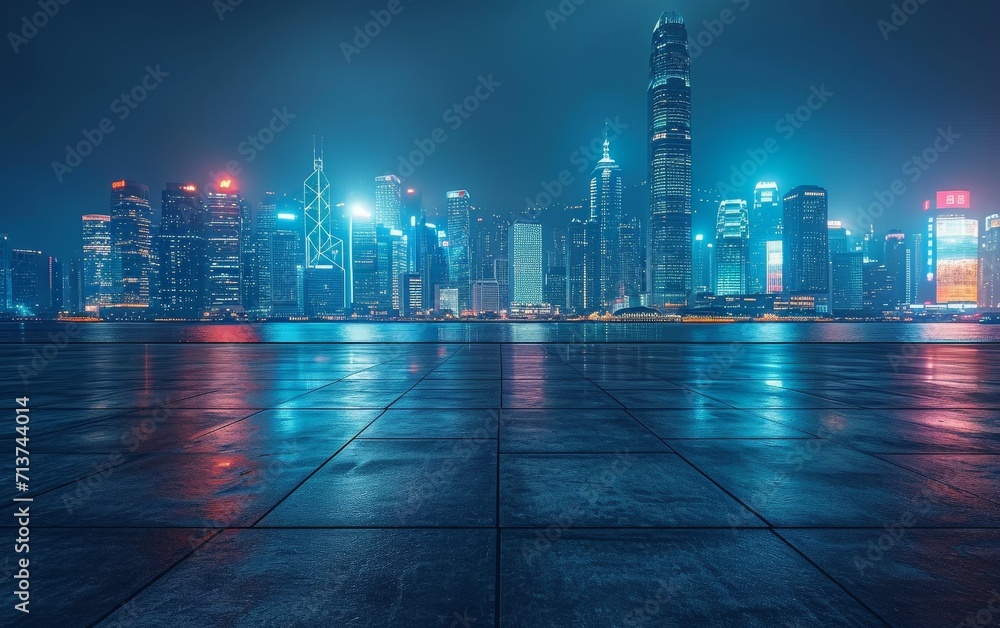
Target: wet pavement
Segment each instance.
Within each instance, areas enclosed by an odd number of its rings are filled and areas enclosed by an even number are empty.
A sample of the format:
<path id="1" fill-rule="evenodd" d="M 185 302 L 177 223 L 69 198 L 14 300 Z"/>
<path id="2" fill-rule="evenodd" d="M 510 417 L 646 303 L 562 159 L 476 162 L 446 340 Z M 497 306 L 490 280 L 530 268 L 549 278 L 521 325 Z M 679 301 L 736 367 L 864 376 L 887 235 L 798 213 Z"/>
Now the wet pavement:
<path id="1" fill-rule="evenodd" d="M 16 613 L 7 592 L 0 625 L 77 626 L 506 626 L 944 626 L 1000 624 L 1000 346 L 994 344 L 422 344 L 85 344 L 62 347 L 24 381 L 11 377 L 2 386 L 12 417 L 15 396 L 30 395 L 31 615 Z M 11 579 L 17 527 L 10 500 L 0 513 L 0 570 Z M 28 363 L 45 345 L 5 344 L 8 364 Z M 11 458 L 0 470 L 7 494 L 16 496 Z M 11 451 L 17 437 L 12 419 L 0 436 Z"/>

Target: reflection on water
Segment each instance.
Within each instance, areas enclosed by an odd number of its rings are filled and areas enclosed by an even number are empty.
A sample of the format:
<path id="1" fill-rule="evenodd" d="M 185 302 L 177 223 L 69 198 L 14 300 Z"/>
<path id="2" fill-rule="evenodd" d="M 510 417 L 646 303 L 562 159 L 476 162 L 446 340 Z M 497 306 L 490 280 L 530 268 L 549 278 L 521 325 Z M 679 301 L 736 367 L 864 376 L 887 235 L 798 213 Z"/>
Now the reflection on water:
<path id="1" fill-rule="evenodd" d="M 883 343 L 1000 342 L 1000 326 L 950 323 L 913 324 L 860 323 L 760 323 L 709 325 L 592 322 L 554 323 L 469 322 L 429 323 L 343 322 L 339 323 L 279 323 L 243 325 L 185 323 L 106 323 L 78 324 L 72 340 L 79 342 L 222 343 L 492 343 L 631 343 L 654 342 L 704 343 Z M 49 343 L 49 334 L 66 329 L 66 324 L 54 322 L 0 323 L 0 342 Z"/>

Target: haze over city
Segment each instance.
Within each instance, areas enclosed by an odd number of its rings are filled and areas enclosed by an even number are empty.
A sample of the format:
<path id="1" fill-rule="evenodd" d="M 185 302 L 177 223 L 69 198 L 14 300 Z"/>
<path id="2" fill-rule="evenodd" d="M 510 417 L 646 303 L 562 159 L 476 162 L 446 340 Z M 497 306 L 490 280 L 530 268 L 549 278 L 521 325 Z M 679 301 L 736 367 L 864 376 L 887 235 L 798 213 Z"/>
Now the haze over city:
<path id="1" fill-rule="evenodd" d="M 567 169 L 574 178 L 558 202 L 576 205 L 586 197 L 590 167 L 578 171 L 578 149 L 600 139 L 606 119 L 622 121 L 613 149 L 628 189 L 647 179 L 646 97 L 650 17 L 663 11 L 662 3 L 644 1 L 480 4 L 406 2 L 363 48 L 357 34 L 387 5 L 290 2 L 281 7 L 189 1 L 162 3 L 103 2 L 87 9 L 69 2 L 30 39 L 10 39 L 2 70 L 6 84 L 19 85 L 3 102 L 3 170 L 10 183 L 2 229 L 20 245 L 69 258 L 79 249 L 79 215 L 107 210 L 107 184 L 118 179 L 141 181 L 158 190 L 170 180 L 206 184 L 231 161 L 239 163 L 241 191 L 255 205 L 266 191 L 297 193 L 310 170 L 313 136 L 325 137 L 327 170 L 336 196 L 372 204 L 374 176 L 399 172 L 401 160 L 440 127 L 448 137 L 404 183 L 423 189 L 425 207 L 443 213 L 447 190 L 468 189 L 479 207 L 515 215 Z M 973 190 L 981 215 L 996 212 L 1000 197 L 992 171 L 999 157 L 998 93 L 990 67 L 1000 55 L 990 29 L 997 10 L 986 0 L 965 2 L 960 13 L 939 2 L 913 3 L 919 10 L 894 16 L 893 4 L 856 1 L 825 5 L 755 0 L 714 3 L 678 1 L 673 7 L 685 16 L 692 43 L 693 187 L 706 190 L 733 181 L 732 173 L 772 138 L 781 146 L 742 185 L 740 197 L 748 199 L 757 180 L 777 181 L 783 191 L 801 183 L 820 184 L 830 191 L 830 218 L 851 221 L 899 178 L 907 188 L 875 223 L 878 231 L 917 229 L 921 204 L 938 190 Z M 116 127 L 77 168 L 57 176 L 54 166 L 106 117 Z M 932 146 L 940 129 L 950 129 L 960 138 L 915 182 L 904 166 Z M 469 117 L 444 117 L 451 106 L 474 94 L 482 76 L 499 84 Z M 147 67 L 162 73 L 155 88 L 122 119 L 127 105 L 113 103 L 147 77 Z M 798 129 L 777 122 L 808 103 L 815 87 L 832 95 Z M 36 2 L 5 3 L 4 22 L 19 36 L 22 17 L 37 10 Z M 246 141 L 273 123 L 276 109 L 290 114 L 268 145 Z M 640 198 L 626 203 L 625 214 L 643 217 L 648 210 Z M 694 230 L 709 233 L 716 219 L 700 211 Z M 562 210 L 540 213 L 548 227 L 566 222 Z"/>

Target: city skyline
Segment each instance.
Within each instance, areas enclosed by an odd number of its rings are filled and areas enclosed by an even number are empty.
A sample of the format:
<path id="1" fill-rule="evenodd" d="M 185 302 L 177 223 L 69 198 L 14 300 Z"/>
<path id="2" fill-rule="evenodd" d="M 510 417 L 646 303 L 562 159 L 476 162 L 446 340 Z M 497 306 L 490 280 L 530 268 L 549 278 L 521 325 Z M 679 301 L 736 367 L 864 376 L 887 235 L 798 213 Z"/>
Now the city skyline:
<path id="1" fill-rule="evenodd" d="M 972 79 L 969 63 L 955 62 L 942 77 L 952 85 L 919 114 L 921 121 L 891 117 L 899 105 L 876 106 L 886 95 L 878 91 L 873 105 L 860 112 L 856 100 L 870 95 L 871 71 L 899 55 L 911 54 L 934 22 L 942 23 L 940 37 L 954 37 L 953 16 L 933 6 L 924 6 L 886 40 L 877 23 L 891 16 L 891 8 L 860 3 L 835 20 L 850 32 L 868 33 L 859 43 L 873 68 L 849 79 L 803 48 L 815 71 L 774 73 L 717 65 L 741 45 L 757 60 L 768 54 L 776 64 L 801 45 L 800 36 L 770 28 L 768 41 L 745 47 L 765 22 L 802 20 L 806 14 L 825 9 L 737 3 L 714 10 L 677 1 L 675 8 L 687 19 L 692 46 L 693 106 L 693 185 L 699 189 L 731 181 L 731 166 L 740 166 L 772 136 L 781 146 L 742 186 L 747 201 L 757 180 L 778 180 L 784 187 L 808 181 L 831 189 L 831 216 L 854 221 L 859 209 L 901 178 L 906 188 L 875 222 L 880 229 L 905 228 L 904 217 L 938 189 L 974 189 L 986 216 L 999 196 L 985 173 L 995 161 L 995 123 L 985 116 L 992 99 L 976 95 L 985 87 Z M 155 120 L 172 114 L 161 109 L 175 98 L 170 81 L 205 81 L 204 70 L 184 79 L 184 59 L 170 68 L 164 55 L 161 71 L 169 73 L 129 119 L 115 122 L 119 129 L 59 183 L 50 164 L 64 157 L 62 146 L 84 138 L 73 128 L 92 127 L 101 119 L 103 92 L 112 77 L 103 77 L 79 92 L 81 102 L 93 101 L 94 118 L 52 118 L 51 142 L 28 146 L 19 140 L 34 129 L 25 100 L 11 101 L 17 125 L 8 129 L 7 146 L 40 159 L 7 159 L 4 171 L 44 191 L 27 197 L 15 189 L 12 202 L 25 210 L 10 214 L 1 228 L 22 246 L 44 250 L 67 259 L 79 248 L 67 233 L 39 226 L 105 210 L 98 191 L 108 179 L 142 181 L 156 189 L 168 181 L 191 181 L 202 187 L 231 161 L 237 162 L 247 198 L 256 203 L 266 192 L 293 193 L 299 174 L 290 170 L 316 135 L 327 137 L 327 165 L 336 193 L 364 190 L 362 201 L 375 205 L 367 184 L 371 176 L 395 173 L 400 157 L 416 147 L 441 120 L 425 97 L 391 112 L 375 107 L 383 128 L 360 143 L 353 128 L 309 113 L 309 108 L 272 102 L 252 116 L 250 106 L 223 121 L 210 104 L 172 124 L 181 133 L 177 142 L 154 142 L 137 155 L 132 135 L 147 136 Z M 458 101 L 491 77 L 499 83 L 477 111 L 449 136 L 404 183 L 425 189 L 428 202 L 443 211 L 445 191 L 467 187 L 490 210 L 517 214 L 565 169 L 573 179 L 557 201 L 577 203 L 587 198 L 587 175 L 599 159 L 603 121 L 619 121 L 614 150 L 627 189 L 640 185 L 645 178 L 643 64 L 648 55 L 650 24 L 666 7 L 643 2 L 618 10 L 618 20 L 601 27 L 606 8 L 589 4 L 552 26 L 541 7 L 525 13 L 536 17 L 548 51 L 556 59 L 576 46 L 576 38 L 596 36 L 615 51 L 598 59 L 601 68 L 613 62 L 609 87 L 571 85 L 557 76 L 556 88 L 583 96 L 567 117 L 562 96 L 537 107 L 543 120 L 557 114 L 562 122 L 542 128 L 510 123 L 503 110 L 534 80 L 531 74 L 504 72 L 512 61 L 482 63 L 482 71 L 442 73 Z M 365 26 L 367 11 L 359 9 L 330 24 L 332 50 L 318 62 L 326 73 L 356 72 L 388 61 L 398 44 L 391 42 L 392 23 L 357 56 L 340 64 L 338 43 L 350 39 L 354 25 Z M 902 171 L 912 155 L 934 145 L 940 127 L 962 136 L 915 184 Z M 773 121 L 809 102 L 814 88 L 834 95 L 786 140 Z M 218 45 L 225 45 L 237 31 L 254 32 L 259 18 L 254 8 L 242 5 L 217 23 L 197 26 L 220 28 Z M 59 44 L 61 15 L 16 54 L 44 65 Z M 868 137 L 853 135 L 865 167 L 847 164 L 844 140 L 832 129 L 861 114 Z M 240 154 L 241 136 L 267 127 L 260 140 L 273 140 Z M 421 12 L 404 9 L 394 21 L 441 18 L 442 8 Z M 645 212 L 628 193 L 624 214 L 644 218 Z M 895 76 L 900 96 L 916 89 L 918 81 Z M 694 231 L 707 233 L 715 217 L 700 216 Z M 945 56 L 962 54 L 945 50 L 926 67 L 945 67 Z M 27 162 L 48 164 L 44 176 L 28 169 Z M 968 19 L 961 36 L 973 36 L 978 21 Z M 494 126 L 507 132 L 483 143 Z M 370 132 L 369 117 L 362 115 L 357 126 Z M 451 20 L 472 19 L 470 14 L 458 9 Z M 728 24 L 719 19 L 722 8 L 733 12 Z M 526 152 L 523 128 L 535 144 Z M 549 211 L 539 217 L 549 227 L 554 219 Z M 411 25 L 399 29 L 400 38 L 410 37 Z M 38 86 L 31 76 L 18 76 L 23 83 Z M 724 27 L 718 36 L 712 33 L 716 20 Z M 588 162 L 581 173 L 574 157 Z"/>

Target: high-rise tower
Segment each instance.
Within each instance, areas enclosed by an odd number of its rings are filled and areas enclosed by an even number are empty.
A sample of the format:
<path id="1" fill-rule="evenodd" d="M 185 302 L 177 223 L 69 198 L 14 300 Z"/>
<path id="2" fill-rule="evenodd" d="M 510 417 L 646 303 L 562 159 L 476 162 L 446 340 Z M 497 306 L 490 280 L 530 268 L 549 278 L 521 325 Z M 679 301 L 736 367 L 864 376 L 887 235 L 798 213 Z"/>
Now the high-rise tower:
<path id="1" fill-rule="evenodd" d="M 623 219 L 622 199 L 624 188 L 622 175 L 619 165 L 610 157 L 610 141 L 605 137 L 603 158 L 599 161 L 593 173 L 590 185 L 591 203 L 591 219 L 597 223 L 600 234 L 600 255 L 599 284 L 600 298 L 604 306 L 610 306 L 618 299 L 624 296 L 624 277 L 621 252 L 620 231 Z"/>
<path id="2" fill-rule="evenodd" d="M 206 266 L 206 298 L 208 307 L 221 310 L 240 308 L 242 303 L 242 232 L 244 221 L 244 204 L 235 181 L 225 178 L 206 194 L 205 212 Z"/>
<path id="3" fill-rule="evenodd" d="M 401 215 L 402 193 L 402 185 L 400 179 L 395 175 L 376 177 L 375 202 L 375 225 L 381 225 L 393 229 L 402 229 Z"/>
<path id="4" fill-rule="evenodd" d="M 776 244 L 782 241 L 782 212 L 778 185 L 773 182 L 761 182 L 755 187 L 753 206 L 749 221 L 750 235 L 750 270 L 748 280 L 748 293 L 753 294 L 762 294 L 772 291 L 775 283 L 773 276 L 769 277 L 769 265 L 773 267 L 774 255 L 782 248 Z"/>
<path id="5" fill-rule="evenodd" d="M 164 315 L 180 317 L 196 317 L 206 304 L 207 279 L 206 274 L 207 250 L 205 209 L 195 185 L 168 183 L 162 194 L 161 232 L 159 239 L 160 285 L 160 306 Z"/>
<path id="6" fill-rule="evenodd" d="M 747 294 L 749 261 L 749 220 L 746 200 L 728 200 L 721 203 L 718 213 L 716 233 L 716 244 L 717 288 L 716 292 L 719 296 L 742 295 Z"/>
<path id="7" fill-rule="evenodd" d="M 815 186 L 801 186 L 793 189 L 783 198 L 783 214 L 784 290 L 789 293 L 826 294 L 829 290 L 830 245 L 829 241 L 828 196 L 826 189 Z"/>
<path id="8" fill-rule="evenodd" d="M 346 208 L 335 218 L 331 200 L 331 185 L 325 173 L 322 151 L 318 155 L 314 148 L 314 170 L 304 183 L 304 209 L 306 265 L 304 271 L 306 288 L 305 293 L 307 315 L 320 316 L 342 312 L 347 304 L 347 289 L 349 278 L 346 270 L 351 261 L 346 249 L 350 236 Z"/>
<path id="9" fill-rule="evenodd" d="M 89 214 L 82 217 L 83 257 L 82 298 L 85 311 L 95 311 L 100 307 L 112 304 L 113 288 L 111 254 L 112 248 L 110 227 L 111 219 L 109 215 Z"/>
<path id="10" fill-rule="evenodd" d="M 449 283 L 459 291 L 459 308 L 464 311 L 471 308 L 471 270 L 470 266 L 471 258 L 470 244 L 471 238 L 471 199 L 469 193 L 464 190 L 447 192 L 447 223 L 449 271 Z"/>
<path id="11" fill-rule="evenodd" d="M 113 278 L 116 305 L 127 307 L 148 308 L 150 303 L 149 285 L 151 270 L 152 242 L 151 226 L 152 222 L 152 211 L 149 201 L 149 188 L 145 185 L 125 180 L 112 182 L 110 207 Z"/>
<path id="12" fill-rule="evenodd" d="M 649 278 L 652 304 L 656 306 L 687 304 L 692 286 L 692 233 L 691 168 L 692 164 L 690 56 L 687 31 L 683 18 L 675 12 L 666 12 L 659 19 L 653 33 L 648 94 L 649 118 L 649 176 L 650 198 L 649 243 Z"/>

